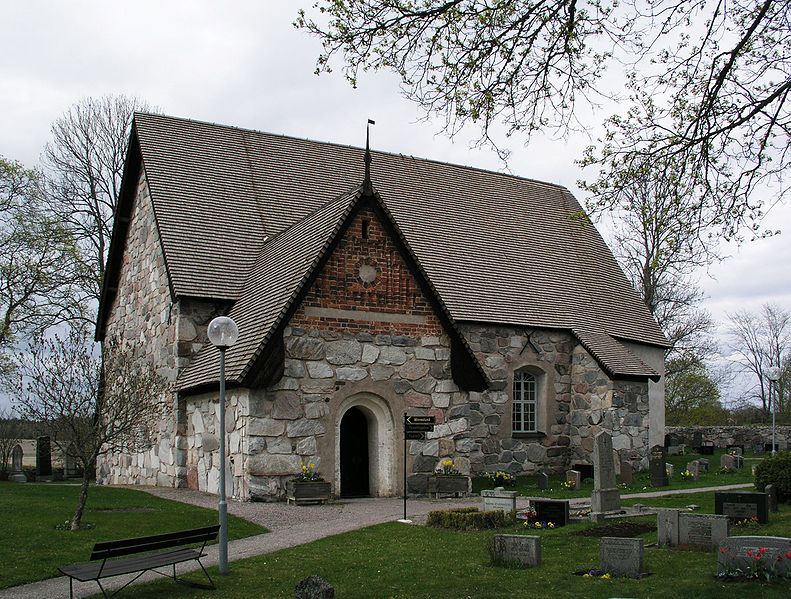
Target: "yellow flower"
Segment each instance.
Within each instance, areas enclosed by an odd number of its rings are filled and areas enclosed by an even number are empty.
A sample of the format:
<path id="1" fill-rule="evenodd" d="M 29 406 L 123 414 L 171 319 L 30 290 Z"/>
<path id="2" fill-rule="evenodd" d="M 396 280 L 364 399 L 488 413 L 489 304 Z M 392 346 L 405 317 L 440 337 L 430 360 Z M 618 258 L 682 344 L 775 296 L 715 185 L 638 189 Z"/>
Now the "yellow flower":
<path id="1" fill-rule="evenodd" d="M 610 579 L 611 577 L 612 576 L 608 573 L 606 573 L 600 577 L 603 579 Z"/>
<path id="2" fill-rule="evenodd" d="M 311 463 L 310 465 L 309 463 L 309 468 L 313 469 L 314 467 L 315 469 L 315 464 Z"/>
<path id="3" fill-rule="evenodd" d="M 582 576 L 585 578 L 590 578 L 593 576 L 589 573 L 586 573 Z"/>
<path id="4" fill-rule="evenodd" d="M 554 524 L 552 522 L 548 522 L 548 524 L 547 524 L 549 528 L 554 528 Z"/>
<path id="5" fill-rule="evenodd" d="M 542 526 L 540 522 L 539 522 L 535 524 L 535 527 L 540 529 L 541 527 L 542 529 Z"/>

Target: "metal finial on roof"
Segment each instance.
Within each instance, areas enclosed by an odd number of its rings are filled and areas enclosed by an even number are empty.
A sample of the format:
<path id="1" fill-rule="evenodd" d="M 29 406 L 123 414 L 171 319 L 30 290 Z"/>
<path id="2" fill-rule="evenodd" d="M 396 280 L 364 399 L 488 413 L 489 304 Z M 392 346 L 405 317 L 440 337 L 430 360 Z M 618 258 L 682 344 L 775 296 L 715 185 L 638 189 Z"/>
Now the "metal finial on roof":
<path id="1" fill-rule="evenodd" d="M 371 119 L 367 119 L 366 136 L 366 146 L 364 158 L 365 166 L 365 174 L 363 184 L 363 190 L 366 195 L 373 195 L 373 188 L 370 177 L 370 166 L 371 162 L 370 145 L 370 125 L 375 125 L 375 121 Z"/>

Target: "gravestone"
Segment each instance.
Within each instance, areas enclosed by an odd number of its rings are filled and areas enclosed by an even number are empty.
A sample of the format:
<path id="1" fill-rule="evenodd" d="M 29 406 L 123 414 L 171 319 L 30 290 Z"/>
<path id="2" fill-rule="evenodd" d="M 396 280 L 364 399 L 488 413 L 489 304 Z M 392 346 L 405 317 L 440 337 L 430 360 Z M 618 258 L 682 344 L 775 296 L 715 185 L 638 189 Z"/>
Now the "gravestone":
<path id="1" fill-rule="evenodd" d="M 759 443 L 758 443 L 753 446 L 752 450 L 754 455 L 758 456 L 762 456 L 765 452 L 763 444 Z"/>
<path id="2" fill-rule="evenodd" d="M 744 457 L 741 455 L 733 455 L 735 466 L 738 470 L 744 468 Z"/>
<path id="3" fill-rule="evenodd" d="M 501 534 L 494 535 L 494 549 L 495 559 L 498 563 L 513 564 L 518 564 L 525 568 L 535 567 L 541 564 L 541 545 L 539 536 L 525 535 Z"/>
<path id="4" fill-rule="evenodd" d="M 600 431 L 594 438 L 593 458 L 594 464 L 594 489 L 591 496 L 591 512 L 596 513 L 620 511 L 620 494 L 617 488 L 612 438 L 606 431 Z"/>
<path id="5" fill-rule="evenodd" d="M 9 476 L 9 480 L 13 482 L 26 482 L 26 477 L 23 471 L 23 451 L 21 446 L 17 443 L 12 450 L 12 467 Z"/>
<path id="6" fill-rule="evenodd" d="M 751 536 L 726 537 L 720 544 L 720 550 L 718 554 L 718 575 L 736 569 L 747 570 L 756 565 L 755 556 L 759 556 L 759 560 L 769 567 L 773 567 L 776 573 L 781 576 L 787 576 L 791 571 L 791 559 L 787 559 L 787 553 L 791 551 L 791 538 Z"/>
<path id="7" fill-rule="evenodd" d="M 574 483 L 571 489 L 575 490 L 579 490 L 581 487 L 581 482 L 582 480 L 580 471 L 575 470 L 568 470 L 566 473 L 566 478 L 567 482 Z"/>
<path id="8" fill-rule="evenodd" d="M 777 497 L 776 488 L 774 484 L 770 484 L 765 486 L 765 492 L 767 496 L 768 500 L 767 504 L 769 513 L 778 513 Z"/>
<path id="9" fill-rule="evenodd" d="M 657 510 L 657 541 L 660 546 L 676 547 L 679 543 L 678 537 L 679 533 L 679 509 L 667 509 L 663 508 Z"/>
<path id="10" fill-rule="evenodd" d="M 768 522 L 768 495 L 765 493 L 734 491 L 736 492 L 715 492 L 715 513 L 725 515 L 732 521 L 741 521 L 746 519 L 757 518 L 759 523 L 763 524 Z"/>
<path id="11" fill-rule="evenodd" d="M 681 445 L 675 445 L 667 448 L 667 455 L 684 455 L 686 451 L 686 444 L 679 444 Z"/>
<path id="12" fill-rule="evenodd" d="M 698 458 L 697 460 L 701 467 L 703 471 L 703 472 L 708 473 L 710 470 L 710 460 L 705 458 Z"/>
<path id="13" fill-rule="evenodd" d="M 704 440 L 699 450 L 700 455 L 713 455 L 715 447 L 713 442 Z"/>
<path id="14" fill-rule="evenodd" d="M 740 456 L 744 454 L 744 445 L 726 445 L 726 452 L 732 455 L 740 455 Z"/>
<path id="15" fill-rule="evenodd" d="M 587 479 L 593 479 L 595 475 L 595 469 L 594 465 L 590 464 L 581 463 L 572 464 L 572 469 L 580 472 L 581 478 L 583 482 Z"/>
<path id="16" fill-rule="evenodd" d="M 696 431 L 693 436 L 692 446 L 697 452 L 703 444 L 703 436 L 700 431 Z"/>
<path id="17" fill-rule="evenodd" d="M 728 470 L 735 470 L 737 467 L 736 462 L 737 464 L 736 456 L 728 454 L 723 454 L 720 459 L 720 468 Z"/>
<path id="18" fill-rule="evenodd" d="M 320 576 L 312 575 L 298 582 L 295 586 L 294 599 L 334 599 L 335 596 L 334 587 Z"/>
<path id="19" fill-rule="evenodd" d="M 660 445 L 656 445 L 651 448 L 650 457 L 650 483 L 652 487 L 662 487 L 668 485 L 668 479 L 665 466 L 667 457 L 665 448 Z"/>
<path id="20" fill-rule="evenodd" d="M 569 520 L 569 500 L 537 499 L 530 502 L 535 512 L 537 521 L 542 522 L 551 522 L 556 526 L 565 526 Z"/>
<path id="21" fill-rule="evenodd" d="M 549 478 L 547 473 L 543 471 L 539 471 L 537 475 L 537 484 L 539 489 L 549 489 Z"/>
<path id="22" fill-rule="evenodd" d="M 42 436 L 37 438 L 36 453 L 36 475 L 37 479 L 44 478 L 52 476 L 51 451 L 51 446 L 50 437 L 46 436 Z"/>
<path id="23" fill-rule="evenodd" d="M 722 540 L 729 535 L 729 522 L 727 517 L 720 515 L 703 514 L 680 512 L 678 519 L 678 545 L 691 545 L 710 548 L 716 548 Z"/>
<path id="24" fill-rule="evenodd" d="M 675 433 L 665 434 L 664 441 L 664 447 L 666 448 L 679 445 L 679 439 L 678 435 L 674 434 Z"/>
<path id="25" fill-rule="evenodd" d="M 693 460 L 687 464 L 686 470 L 688 471 L 694 480 L 698 480 L 701 472 L 701 466 L 698 460 Z"/>
<path id="26" fill-rule="evenodd" d="M 480 494 L 483 502 L 483 511 L 494 511 L 499 510 L 507 513 L 516 509 L 516 503 L 517 491 L 505 491 L 503 487 L 498 487 L 493 490 L 482 490 Z"/>
<path id="27" fill-rule="evenodd" d="M 665 463 L 665 468 L 667 475 L 669 479 L 672 479 L 674 475 L 674 466 L 670 463 Z"/>
<path id="28" fill-rule="evenodd" d="M 627 485 L 631 485 L 634 480 L 634 469 L 633 465 L 629 462 L 621 462 L 621 471 L 620 478 L 621 482 Z"/>
<path id="29" fill-rule="evenodd" d="M 676 509 L 659 509 L 657 513 L 657 544 L 672 547 L 679 545 L 691 545 L 709 548 L 717 547 L 720 541 L 728 536 L 729 530 L 729 522 L 727 516 L 691 513 Z"/>
<path id="30" fill-rule="evenodd" d="M 643 539 L 633 538 L 602 537 L 600 541 L 599 560 L 599 569 L 616 577 L 638 577 L 642 574 L 643 564 Z"/>

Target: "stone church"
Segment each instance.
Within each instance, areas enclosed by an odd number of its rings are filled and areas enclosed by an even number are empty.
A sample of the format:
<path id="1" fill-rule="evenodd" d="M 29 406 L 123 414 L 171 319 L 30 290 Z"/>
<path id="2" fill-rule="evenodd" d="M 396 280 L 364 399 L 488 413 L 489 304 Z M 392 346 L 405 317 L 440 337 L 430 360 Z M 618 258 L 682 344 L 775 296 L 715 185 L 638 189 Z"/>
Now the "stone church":
<path id="1" fill-rule="evenodd" d="M 593 225 L 580 217 L 581 207 L 569 191 L 558 185 L 457 165 L 151 114 L 136 114 L 133 124 L 99 312 L 97 339 L 121 338 L 134 343 L 174 386 L 166 412 L 145 452 L 104 456 L 97 468 L 98 482 L 188 487 L 216 493 L 219 487 L 219 351 L 207 341 L 207 324 L 224 313 L 237 322 L 241 337 L 226 353 L 228 466 L 227 493 L 242 499 L 282 499 L 286 481 L 305 463 L 314 463 L 337 495 L 400 495 L 405 464 L 412 491 L 423 491 L 427 474 L 449 457 L 462 473 L 559 471 L 590 460 L 595 434 L 602 429 L 612 433 L 617 462 L 646 467 L 649 446 L 662 442 L 664 423 L 663 357 L 668 343 Z M 404 447 L 404 413 L 435 416 L 435 429 Z"/>

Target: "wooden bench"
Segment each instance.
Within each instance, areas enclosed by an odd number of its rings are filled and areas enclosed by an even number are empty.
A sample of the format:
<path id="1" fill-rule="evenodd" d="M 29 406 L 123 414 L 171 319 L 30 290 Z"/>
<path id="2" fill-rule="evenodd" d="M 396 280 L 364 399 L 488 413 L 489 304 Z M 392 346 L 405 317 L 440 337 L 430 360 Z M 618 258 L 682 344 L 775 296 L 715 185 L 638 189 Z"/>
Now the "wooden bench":
<path id="1" fill-rule="evenodd" d="M 172 578 L 176 581 L 206 589 L 215 589 L 216 587 L 200 560 L 205 556 L 204 549 L 208 542 L 217 538 L 219 525 L 211 526 L 175 532 L 114 541 L 96 543 L 90 558 L 92 563 L 62 567 L 57 569 L 63 574 L 69 577 L 70 589 L 70 598 L 73 599 L 73 581 L 77 580 L 81 582 L 96 581 L 105 598 L 115 595 L 148 571 L 170 577 L 169 573 L 161 572 L 156 569 L 173 566 Z M 196 560 L 209 580 L 210 586 L 187 582 L 176 577 L 176 564 Z M 102 579 L 132 573 L 139 574 L 109 596 L 101 583 Z M 202 543 L 199 550 L 182 546 Z M 144 554 L 122 559 L 111 559 L 134 554 Z M 168 548 L 167 551 L 152 552 Z M 177 550 L 172 547 L 182 547 Z"/>

